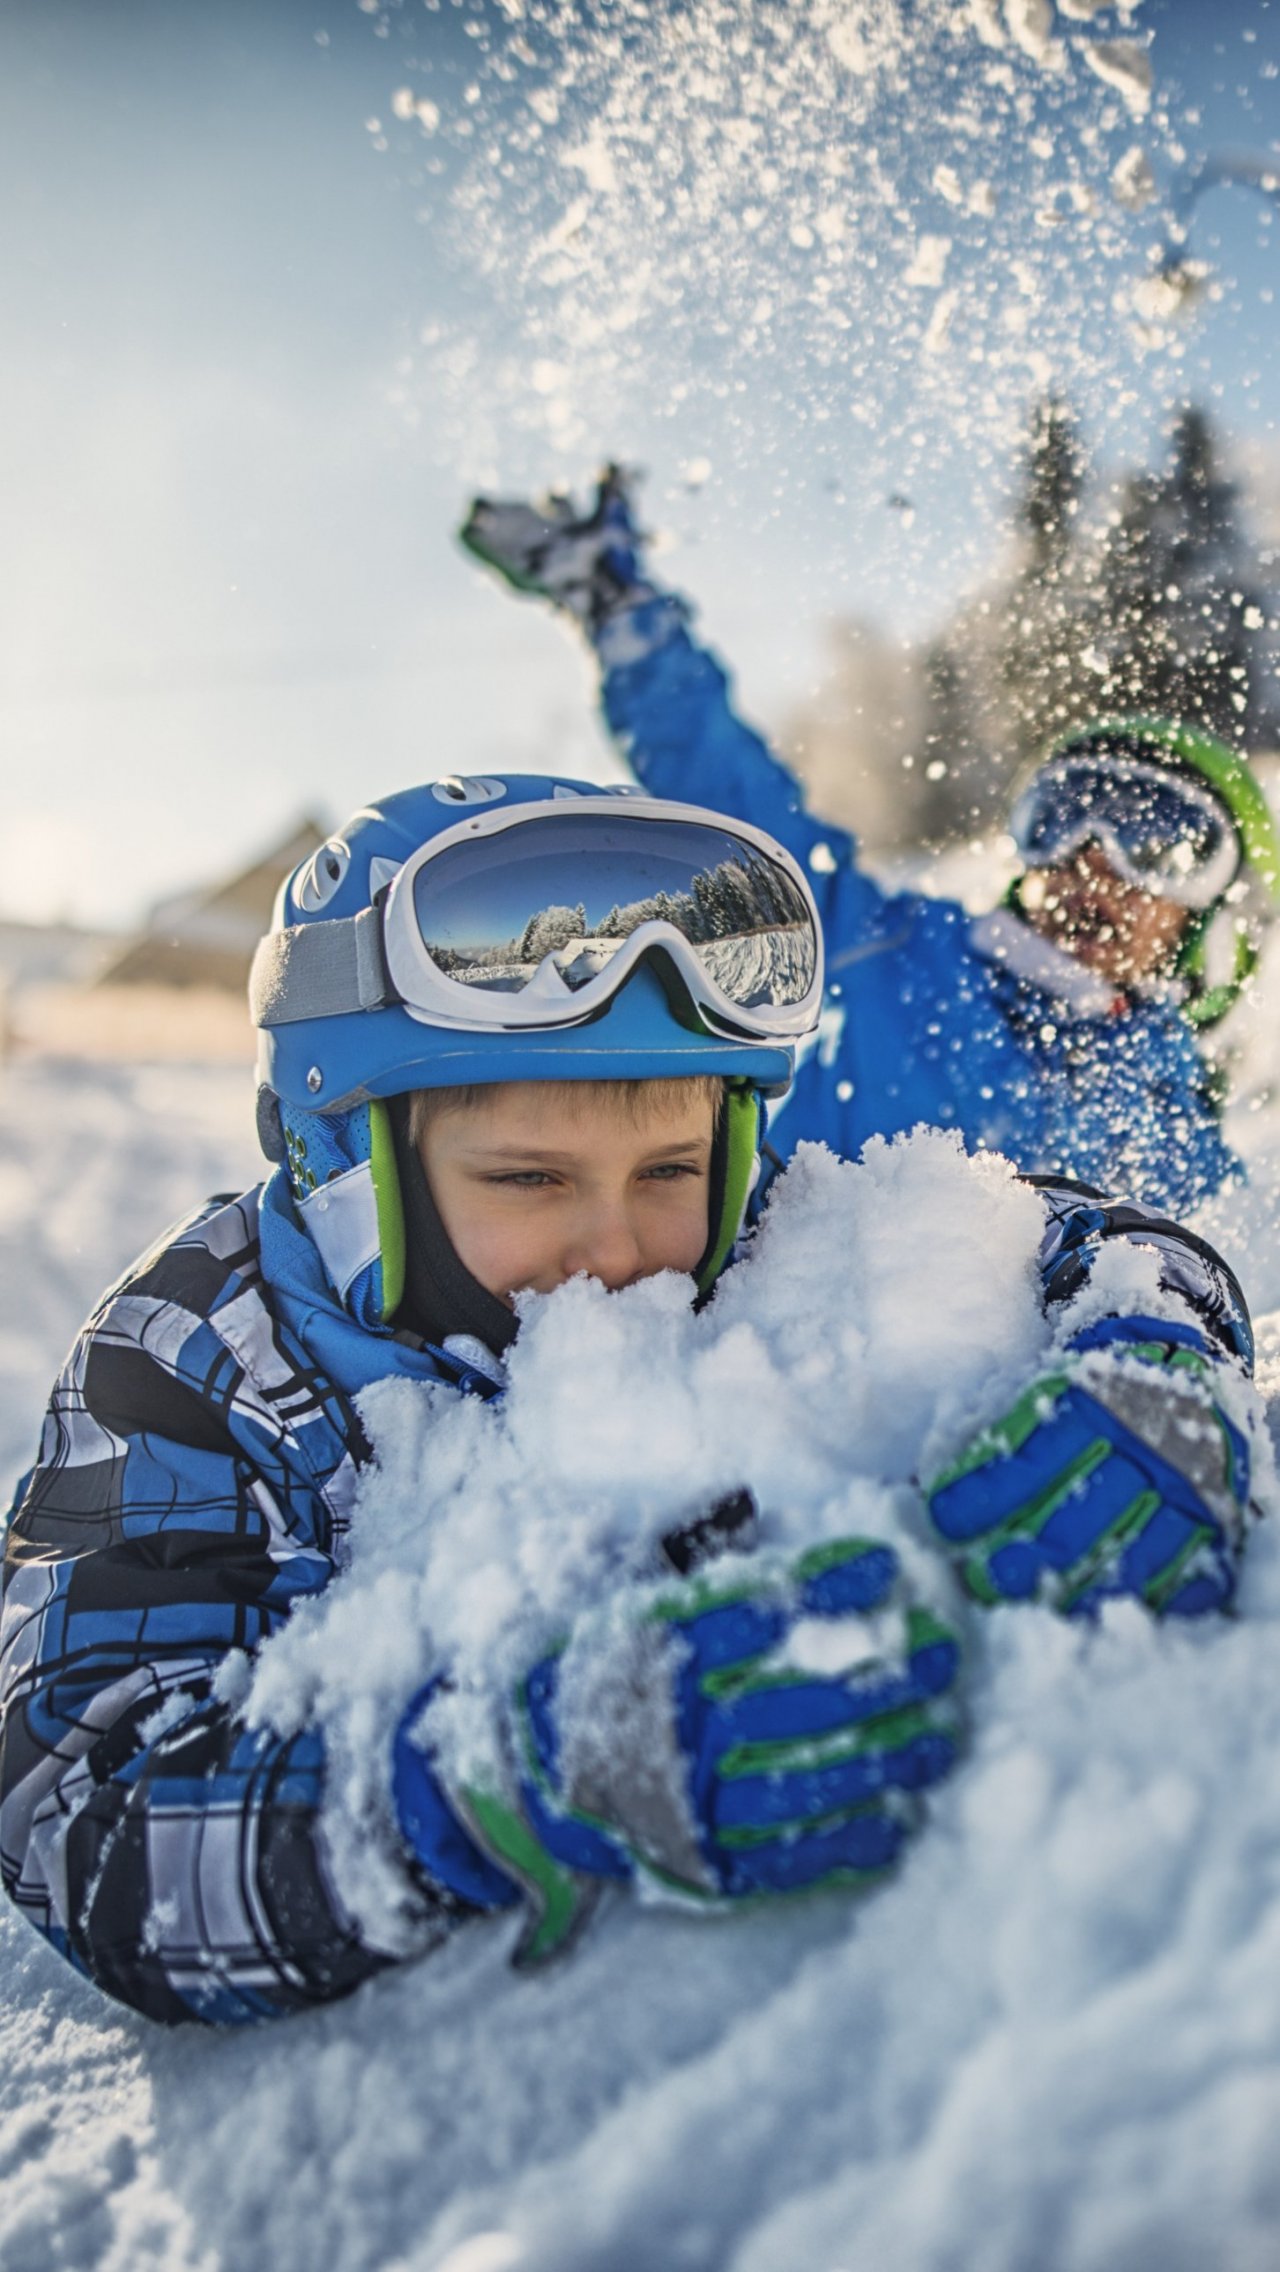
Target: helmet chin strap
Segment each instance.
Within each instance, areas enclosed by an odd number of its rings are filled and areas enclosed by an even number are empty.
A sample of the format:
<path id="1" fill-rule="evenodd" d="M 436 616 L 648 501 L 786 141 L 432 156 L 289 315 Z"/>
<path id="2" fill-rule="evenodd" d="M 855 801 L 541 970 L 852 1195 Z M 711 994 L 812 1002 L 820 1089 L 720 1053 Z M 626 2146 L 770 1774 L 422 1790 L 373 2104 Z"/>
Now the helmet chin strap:
<path id="1" fill-rule="evenodd" d="M 757 1180 L 764 1108 L 758 1091 L 746 1083 L 728 1086 L 717 1124 L 711 1159 L 708 1213 L 709 1240 L 694 1274 L 700 1297 L 710 1293 L 740 1232 L 750 1196 Z"/>
<path id="2" fill-rule="evenodd" d="M 1206 1030 L 1221 1021 L 1236 1003 L 1243 988 L 1257 967 L 1259 957 L 1258 948 L 1242 924 L 1237 922 L 1231 975 L 1213 987 L 1204 984 L 1205 950 L 1208 930 L 1219 909 L 1211 909 L 1191 926 L 1178 954 L 1176 966 L 1178 974 L 1187 981 L 1191 993 L 1184 1005 L 1184 1015 L 1196 1030 Z"/>

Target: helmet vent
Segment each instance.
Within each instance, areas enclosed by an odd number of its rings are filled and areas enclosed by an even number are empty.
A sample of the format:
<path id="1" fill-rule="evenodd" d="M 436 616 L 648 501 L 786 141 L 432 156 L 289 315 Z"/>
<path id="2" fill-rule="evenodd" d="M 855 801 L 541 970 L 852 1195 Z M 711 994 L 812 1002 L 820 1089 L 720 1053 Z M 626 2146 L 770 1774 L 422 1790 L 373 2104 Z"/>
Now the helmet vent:
<path id="1" fill-rule="evenodd" d="M 432 785 L 431 795 L 441 803 L 463 807 L 487 804 L 502 799 L 507 793 L 507 783 L 493 777 L 469 777 L 447 776 Z"/>
<path id="2" fill-rule="evenodd" d="M 347 874 L 350 862 L 350 848 L 344 839 L 335 837 L 320 846 L 299 875 L 294 892 L 295 904 L 301 912 L 311 914 L 319 912 L 335 895 Z"/>

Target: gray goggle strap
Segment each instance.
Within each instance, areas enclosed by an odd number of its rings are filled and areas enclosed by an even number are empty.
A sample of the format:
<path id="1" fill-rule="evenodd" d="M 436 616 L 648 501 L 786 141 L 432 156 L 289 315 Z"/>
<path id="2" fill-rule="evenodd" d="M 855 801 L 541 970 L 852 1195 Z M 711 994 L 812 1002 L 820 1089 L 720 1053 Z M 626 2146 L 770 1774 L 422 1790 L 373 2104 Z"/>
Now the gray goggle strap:
<path id="1" fill-rule="evenodd" d="M 352 918 L 323 920 L 271 933 L 261 940 L 254 956 L 249 983 L 250 1012 L 255 1026 L 268 1029 L 309 1020 L 386 1007 L 399 999 L 388 974 L 383 953 L 381 908 L 369 907 Z"/>

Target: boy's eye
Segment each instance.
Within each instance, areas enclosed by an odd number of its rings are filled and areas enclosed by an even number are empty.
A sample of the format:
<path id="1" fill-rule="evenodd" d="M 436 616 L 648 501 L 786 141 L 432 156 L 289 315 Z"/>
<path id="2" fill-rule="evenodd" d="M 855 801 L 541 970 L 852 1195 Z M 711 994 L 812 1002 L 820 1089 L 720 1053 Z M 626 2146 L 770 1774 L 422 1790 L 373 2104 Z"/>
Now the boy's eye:
<path id="1" fill-rule="evenodd" d="M 494 1186 L 521 1189 L 533 1189 L 551 1185 L 554 1179 L 545 1171 L 527 1170 L 523 1171 L 505 1171 L 486 1176 L 485 1181 Z"/>
<path id="2" fill-rule="evenodd" d="M 659 1164 L 644 1172 L 649 1179 L 664 1181 L 670 1181 L 692 1176 L 697 1177 L 703 1172 L 699 1164 L 692 1162 L 674 1162 Z"/>

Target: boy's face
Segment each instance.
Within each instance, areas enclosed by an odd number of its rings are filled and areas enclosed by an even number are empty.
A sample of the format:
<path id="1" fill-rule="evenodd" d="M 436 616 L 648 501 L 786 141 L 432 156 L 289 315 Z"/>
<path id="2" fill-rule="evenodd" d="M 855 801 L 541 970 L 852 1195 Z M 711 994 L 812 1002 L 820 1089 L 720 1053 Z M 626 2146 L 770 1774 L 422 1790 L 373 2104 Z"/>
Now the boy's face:
<path id="1" fill-rule="evenodd" d="M 466 1108 L 445 1111 L 430 1122 L 419 1140 L 420 1157 L 440 1217 L 459 1258 L 485 1289 L 507 1302 L 519 1290 L 548 1292 L 583 1272 L 612 1290 L 667 1269 L 693 1273 L 706 1248 L 714 1107 L 707 1095 L 683 1094 L 643 1104 L 634 1116 L 620 1097 L 575 1095 L 569 1083 L 505 1084 Z"/>

